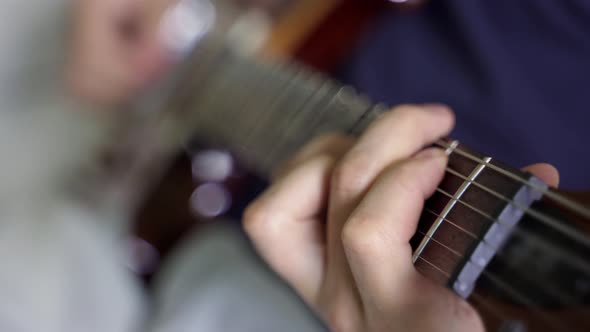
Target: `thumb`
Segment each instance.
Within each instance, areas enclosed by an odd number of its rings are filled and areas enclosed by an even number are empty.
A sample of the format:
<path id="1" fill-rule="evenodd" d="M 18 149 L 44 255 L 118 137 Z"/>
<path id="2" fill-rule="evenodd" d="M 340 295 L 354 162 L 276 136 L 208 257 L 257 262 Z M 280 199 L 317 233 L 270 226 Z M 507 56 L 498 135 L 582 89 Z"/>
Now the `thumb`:
<path id="1" fill-rule="evenodd" d="M 526 166 L 523 170 L 531 173 L 542 180 L 550 186 L 553 187 L 558 187 L 559 183 L 559 172 L 553 165 L 542 163 Z"/>

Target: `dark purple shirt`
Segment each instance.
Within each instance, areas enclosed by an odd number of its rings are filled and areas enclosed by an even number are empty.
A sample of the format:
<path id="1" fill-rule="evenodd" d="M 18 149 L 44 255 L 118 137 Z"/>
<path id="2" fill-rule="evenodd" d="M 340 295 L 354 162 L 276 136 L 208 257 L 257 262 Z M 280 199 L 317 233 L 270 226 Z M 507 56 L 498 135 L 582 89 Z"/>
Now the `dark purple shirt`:
<path id="1" fill-rule="evenodd" d="M 590 189 L 590 31 L 590 0 L 451 0 L 441 1 L 433 0 L 420 10 L 409 12 L 383 12 L 378 22 L 340 72 L 340 79 L 354 85 L 375 99 L 395 105 L 401 103 L 443 102 L 453 107 L 458 117 L 457 126 L 452 136 L 474 148 L 517 166 L 543 161 L 554 164 L 561 172 L 561 187 L 571 189 Z"/>

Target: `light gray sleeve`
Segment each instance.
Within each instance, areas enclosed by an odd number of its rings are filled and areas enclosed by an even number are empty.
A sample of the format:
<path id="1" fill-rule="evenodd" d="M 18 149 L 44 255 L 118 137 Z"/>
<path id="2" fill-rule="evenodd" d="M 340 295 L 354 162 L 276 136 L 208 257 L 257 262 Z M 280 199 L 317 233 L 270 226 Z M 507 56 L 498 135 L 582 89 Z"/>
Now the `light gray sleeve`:
<path id="1" fill-rule="evenodd" d="M 77 207 L 65 204 L 43 204 L 37 201 L 25 210 L 14 207 L 0 209 L 0 313 L 0 331 L 29 332 L 135 332 L 143 319 L 144 297 L 139 286 L 123 268 L 124 251 L 117 234 L 104 227 L 103 220 L 98 220 Z"/>
<path id="2" fill-rule="evenodd" d="M 201 331 L 221 332 L 312 331 L 327 331 L 320 322 L 290 288 L 268 269 L 256 255 L 248 242 L 236 226 L 214 226 L 187 240 L 168 262 L 159 278 L 155 282 L 155 304 L 153 318 L 150 324 L 152 332 L 178 332 Z"/>
<path id="3" fill-rule="evenodd" d="M 87 131 L 69 120 L 81 117 L 83 112 L 74 112 L 68 107 L 64 97 L 60 95 L 66 21 L 70 0 L 3 0 L 0 15 L 0 181 L 0 331 L 21 332 L 135 332 L 139 323 L 143 320 L 144 298 L 141 288 L 123 267 L 123 258 L 126 253 L 117 229 L 107 222 L 112 218 L 100 218 L 65 196 L 64 180 L 70 178 L 73 169 L 88 159 Z"/>

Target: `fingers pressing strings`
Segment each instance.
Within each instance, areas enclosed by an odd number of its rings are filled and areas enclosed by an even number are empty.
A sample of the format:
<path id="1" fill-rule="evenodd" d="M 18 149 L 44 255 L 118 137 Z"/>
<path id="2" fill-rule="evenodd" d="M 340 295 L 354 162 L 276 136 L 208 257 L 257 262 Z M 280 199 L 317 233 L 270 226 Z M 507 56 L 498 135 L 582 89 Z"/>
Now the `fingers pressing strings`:
<path id="1" fill-rule="evenodd" d="M 438 324 L 442 330 L 473 331 L 481 329 L 481 322 L 476 312 L 449 291 L 439 287 L 417 273 L 412 264 L 409 240 L 415 232 L 420 213 L 425 199 L 431 195 L 444 175 L 447 158 L 443 151 L 436 149 L 428 149 L 411 158 L 389 166 L 380 174 L 347 221 L 343 231 L 343 245 L 353 276 L 361 297 L 364 312 L 372 312 L 385 309 L 391 312 L 391 321 L 392 326 L 405 321 L 409 330 L 423 330 Z M 406 313 L 425 316 L 421 321 L 395 315 L 399 312 L 406 312 L 399 308 L 416 308 Z M 385 330 L 388 326 L 371 326 L 371 330 Z M 431 317 L 446 317 L 445 321 L 433 322 Z M 460 321 L 461 325 L 454 326 Z"/>
<path id="2" fill-rule="evenodd" d="M 363 286 L 360 290 L 364 301 L 369 302 L 383 294 L 403 294 L 405 290 L 395 287 L 408 284 L 397 279 L 408 278 L 408 274 L 413 275 L 413 270 L 409 241 L 416 229 L 417 224 L 425 199 L 431 195 L 442 178 L 447 159 L 443 151 L 436 149 L 429 149 L 408 160 L 389 167 L 380 175 L 369 193 L 365 195 L 344 226 L 343 235 L 344 248 L 357 284 Z"/>
<path id="3" fill-rule="evenodd" d="M 356 306 L 361 306 L 358 292 L 345 255 L 342 243 L 342 231 L 346 221 L 379 174 L 390 165 L 410 157 L 425 146 L 431 144 L 437 139 L 448 134 L 453 125 L 454 119 L 451 112 L 445 108 L 426 109 L 416 106 L 400 106 L 382 116 L 366 130 L 353 147 L 340 161 L 332 175 L 328 205 L 327 232 L 327 269 L 322 288 L 327 291 L 320 298 L 325 307 L 345 307 L 337 309 L 346 313 Z"/>

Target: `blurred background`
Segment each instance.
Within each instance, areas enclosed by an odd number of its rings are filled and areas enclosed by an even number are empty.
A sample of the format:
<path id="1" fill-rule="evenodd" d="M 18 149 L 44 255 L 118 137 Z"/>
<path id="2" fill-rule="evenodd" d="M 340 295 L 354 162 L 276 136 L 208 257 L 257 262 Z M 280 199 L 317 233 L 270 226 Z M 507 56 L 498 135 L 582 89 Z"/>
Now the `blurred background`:
<path id="1" fill-rule="evenodd" d="M 457 112 L 458 124 L 453 137 L 516 167 L 545 160 L 561 170 L 561 188 L 588 192 L 590 177 L 586 170 L 590 160 L 586 145 L 589 141 L 586 128 L 590 120 L 586 97 L 590 81 L 590 5 L 586 0 L 560 1 L 522 1 L 351 0 L 239 0 L 242 6 L 260 9 L 261 28 L 268 29 L 268 38 L 260 52 L 262 57 L 274 59 L 294 59 L 355 88 L 375 100 L 389 104 L 441 102 L 449 105 Z M 178 159 L 136 217 L 135 235 L 130 241 L 133 269 L 148 280 L 162 259 L 184 235 L 204 224 L 226 219 L 239 220 L 247 203 L 266 187 L 265 180 L 258 178 L 241 165 L 231 153 L 221 148 L 194 141 Z"/>
<path id="2" fill-rule="evenodd" d="M 129 241 L 131 254 L 130 267 L 149 281 L 163 259 L 182 238 L 203 224 L 231 220 L 240 220 L 244 209 L 267 185 L 266 180 L 258 177 L 247 169 L 228 151 L 220 147 L 208 146 L 196 140 L 190 144 L 188 149 L 178 157 L 137 216 L 135 234 Z M 364 35 L 376 21 L 379 14 L 389 10 L 417 10 L 423 2 L 418 0 L 402 1 L 391 1 L 370 0 L 360 1 L 338 0 L 239 0 L 240 5 L 260 13 L 261 26 L 268 30 L 268 38 L 260 52 L 262 57 L 273 59 L 293 59 L 330 76 L 337 77 L 339 68 L 349 58 Z"/>

